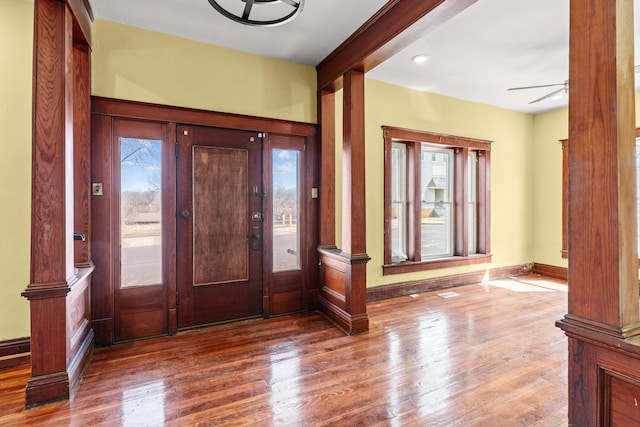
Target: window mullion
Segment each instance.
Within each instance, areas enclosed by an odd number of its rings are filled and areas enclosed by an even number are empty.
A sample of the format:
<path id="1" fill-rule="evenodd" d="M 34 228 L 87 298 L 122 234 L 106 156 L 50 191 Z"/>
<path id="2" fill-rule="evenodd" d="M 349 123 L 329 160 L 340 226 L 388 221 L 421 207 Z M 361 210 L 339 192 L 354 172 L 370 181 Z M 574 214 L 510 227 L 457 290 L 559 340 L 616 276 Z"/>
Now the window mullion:
<path id="1" fill-rule="evenodd" d="M 468 256 L 468 202 L 468 189 L 466 184 L 468 179 L 467 175 L 468 171 L 468 147 L 459 148 L 455 148 L 454 171 L 455 178 L 454 182 L 455 220 L 455 241 L 454 254 L 460 256 Z"/>
<path id="2" fill-rule="evenodd" d="M 421 260 L 421 235 L 420 231 L 421 209 L 420 186 L 421 166 L 420 158 L 421 152 L 421 144 L 417 143 L 413 143 L 408 146 L 407 167 L 407 195 L 408 207 L 407 234 L 409 259 L 414 260 Z"/>

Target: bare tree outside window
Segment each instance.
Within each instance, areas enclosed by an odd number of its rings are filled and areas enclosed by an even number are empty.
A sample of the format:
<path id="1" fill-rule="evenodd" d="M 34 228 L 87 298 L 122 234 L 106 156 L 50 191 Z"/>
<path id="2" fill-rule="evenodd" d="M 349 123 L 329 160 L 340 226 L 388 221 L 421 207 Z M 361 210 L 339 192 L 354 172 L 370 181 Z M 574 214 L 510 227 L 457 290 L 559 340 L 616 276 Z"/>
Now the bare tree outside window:
<path id="1" fill-rule="evenodd" d="M 121 287 L 157 284 L 162 282 L 161 231 L 161 160 L 160 149 L 162 141 L 132 138 L 120 138 L 121 199 Z"/>

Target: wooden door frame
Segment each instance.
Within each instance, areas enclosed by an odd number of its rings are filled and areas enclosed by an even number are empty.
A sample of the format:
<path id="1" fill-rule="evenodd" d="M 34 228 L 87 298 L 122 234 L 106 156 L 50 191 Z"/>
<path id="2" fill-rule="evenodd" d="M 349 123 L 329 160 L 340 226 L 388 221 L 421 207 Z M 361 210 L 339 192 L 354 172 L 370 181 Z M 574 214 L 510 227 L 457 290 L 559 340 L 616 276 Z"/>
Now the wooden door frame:
<path id="1" fill-rule="evenodd" d="M 112 139 L 112 119 L 117 118 L 164 122 L 169 126 L 170 142 L 176 143 L 176 125 L 180 124 L 244 130 L 301 137 L 305 138 L 307 149 L 307 188 L 318 187 L 319 153 L 316 147 L 317 126 L 313 124 L 208 111 L 99 97 L 92 97 L 91 109 L 92 113 L 92 139 Z M 97 345 L 106 346 L 113 344 L 113 300 L 108 296 L 113 294 L 110 253 L 101 246 L 114 244 L 113 236 L 104 234 L 110 232 L 96 227 L 93 231 L 93 240 L 100 243 L 94 246 L 94 259 L 96 264 L 92 292 L 92 326 L 95 332 Z M 308 227 L 304 238 L 307 243 L 305 258 L 306 293 L 305 297 L 306 309 L 311 310 L 316 308 L 318 265 L 317 253 L 315 249 L 318 243 L 319 215 L 318 199 L 309 198 L 305 201 L 308 214 Z M 109 190 L 112 177 L 100 172 L 113 162 L 111 154 L 106 152 L 95 152 L 92 161 L 92 182 L 103 182 L 105 192 Z M 176 289 L 174 280 L 172 286 L 168 291 L 169 323 L 169 334 L 177 333 Z M 113 215 L 111 204 L 105 197 L 93 199 L 93 215 Z M 163 230 L 164 234 L 175 239 L 175 216 L 171 224 L 172 230 Z M 167 173 L 175 174 L 175 156 L 172 171 Z M 175 192 L 175 179 L 170 180 L 174 187 L 171 191 Z M 172 258 L 176 258 L 174 244 Z M 263 311 L 268 315 L 268 308 Z"/>

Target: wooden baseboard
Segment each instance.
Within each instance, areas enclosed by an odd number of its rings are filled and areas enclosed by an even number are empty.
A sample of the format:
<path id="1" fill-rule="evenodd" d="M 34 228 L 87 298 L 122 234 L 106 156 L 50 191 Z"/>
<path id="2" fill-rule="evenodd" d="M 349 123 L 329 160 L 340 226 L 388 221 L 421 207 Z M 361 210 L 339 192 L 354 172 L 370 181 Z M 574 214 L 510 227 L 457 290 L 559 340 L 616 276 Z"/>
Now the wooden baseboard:
<path id="1" fill-rule="evenodd" d="M 513 266 L 460 274 L 446 276 L 421 280 L 374 287 L 367 289 L 367 301 L 373 301 L 429 291 L 449 288 L 469 284 L 478 283 L 484 280 L 492 279 L 496 279 L 527 274 L 533 271 L 533 263 Z"/>
<path id="2" fill-rule="evenodd" d="M 532 272 L 550 277 L 564 280 L 568 280 L 568 270 L 567 268 L 538 263 L 534 263 Z"/>
<path id="3" fill-rule="evenodd" d="M 369 322 L 367 313 L 361 314 L 351 315 L 341 308 L 321 297 L 318 298 L 319 311 L 322 315 L 336 325 L 340 329 L 348 335 L 354 335 L 363 333 L 369 330 Z"/>
<path id="4" fill-rule="evenodd" d="M 30 340 L 29 336 L 24 338 L 21 338 L 3 341 L 0 342 L 0 369 L 17 366 L 30 363 Z"/>

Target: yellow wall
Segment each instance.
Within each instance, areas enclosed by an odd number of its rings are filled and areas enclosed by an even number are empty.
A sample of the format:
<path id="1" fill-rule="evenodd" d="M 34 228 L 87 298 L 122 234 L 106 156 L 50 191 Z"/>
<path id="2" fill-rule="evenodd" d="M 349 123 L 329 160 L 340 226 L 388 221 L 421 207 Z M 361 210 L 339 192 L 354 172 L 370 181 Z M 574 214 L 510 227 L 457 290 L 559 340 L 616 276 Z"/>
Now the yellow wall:
<path id="1" fill-rule="evenodd" d="M 534 178 L 533 198 L 534 230 L 533 237 L 534 261 L 540 263 L 563 267 L 568 267 L 567 261 L 561 257 L 562 241 L 562 150 L 560 140 L 568 138 L 568 108 L 562 108 L 534 116 L 533 158 L 532 158 Z"/>
<path id="2" fill-rule="evenodd" d="M 534 184 L 533 195 L 534 228 L 533 239 L 534 252 L 533 261 L 540 263 L 564 267 L 568 266 L 567 260 L 561 258 L 562 236 L 562 152 L 559 140 L 568 138 L 568 108 L 563 108 L 534 116 L 533 161 Z M 640 127 L 640 91 L 636 95 L 636 124 Z"/>
<path id="3" fill-rule="evenodd" d="M 533 153 L 533 116 L 480 104 L 404 88 L 373 80 L 366 80 L 366 144 L 367 252 L 372 258 L 367 267 L 367 283 L 368 287 L 391 283 L 529 263 L 533 261 L 532 233 L 533 223 L 532 203 L 533 173 L 531 158 Z M 401 127 L 489 140 L 493 141 L 491 152 L 491 243 L 493 258 L 491 263 L 417 273 L 387 276 L 382 275 L 384 236 L 383 141 L 381 125 Z"/>
<path id="4" fill-rule="evenodd" d="M 103 20 L 96 20 L 93 24 L 92 81 L 92 94 L 100 96 L 272 118 L 316 123 L 316 73 L 315 68 L 290 62 L 268 58 Z"/>
<path id="5" fill-rule="evenodd" d="M 31 175 L 31 101 L 33 26 L 33 0 L 1 0 L 0 5 L 0 127 L 2 131 L 2 141 L 0 145 L 0 237 L 0 341 L 8 339 L 30 336 L 29 309 L 28 301 L 20 295 L 29 282 Z"/>

